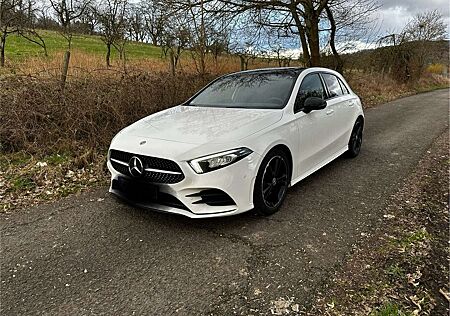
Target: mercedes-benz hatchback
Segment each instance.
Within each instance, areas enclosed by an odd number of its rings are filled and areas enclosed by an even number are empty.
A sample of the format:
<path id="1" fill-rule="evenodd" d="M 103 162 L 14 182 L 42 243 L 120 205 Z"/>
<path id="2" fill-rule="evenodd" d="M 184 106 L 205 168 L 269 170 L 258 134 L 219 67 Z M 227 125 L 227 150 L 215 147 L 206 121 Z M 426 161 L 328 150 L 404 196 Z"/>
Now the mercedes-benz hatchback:
<path id="1" fill-rule="evenodd" d="M 136 205 L 156 210 L 184 215 L 193 218 L 225 216 L 237 214 L 253 209 L 266 215 L 276 212 L 282 204 L 288 188 L 343 154 L 352 157 L 357 156 L 361 150 L 364 116 L 360 100 L 340 74 L 332 70 L 321 68 L 275 68 L 246 71 L 225 75 L 212 82 L 183 104 L 152 114 L 125 128 L 113 138 L 109 151 L 107 164 L 111 174 L 110 192 Z"/>

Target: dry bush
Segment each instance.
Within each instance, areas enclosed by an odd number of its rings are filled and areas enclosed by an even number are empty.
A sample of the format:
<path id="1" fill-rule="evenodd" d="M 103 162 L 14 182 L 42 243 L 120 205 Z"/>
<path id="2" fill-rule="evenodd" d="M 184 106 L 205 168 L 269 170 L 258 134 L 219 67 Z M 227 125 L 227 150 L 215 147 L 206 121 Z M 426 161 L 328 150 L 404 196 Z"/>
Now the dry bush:
<path id="1" fill-rule="evenodd" d="M 363 103 L 364 107 L 368 108 L 383 103 L 391 101 L 398 98 L 416 93 L 435 89 L 448 87 L 450 81 L 447 77 L 431 74 L 425 74 L 420 78 L 418 82 L 409 84 L 405 83 L 400 83 L 395 79 L 387 75 L 383 75 L 375 72 L 369 73 L 354 71 L 345 75 L 351 87 L 360 97 Z"/>
<path id="2" fill-rule="evenodd" d="M 349 83 L 355 93 L 359 95 L 365 107 L 371 107 L 378 104 L 392 100 L 408 93 L 409 90 L 406 84 L 401 84 L 388 76 L 384 76 L 378 73 L 353 72 L 347 76 Z"/>
<path id="3" fill-rule="evenodd" d="M 435 64 L 430 64 L 426 69 L 426 73 L 438 74 L 444 74 L 446 66 L 443 64 L 437 63 L 433 63 Z"/>
<path id="4" fill-rule="evenodd" d="M 106 149 L 111 139 L 120 129 L 141 118 L 167 107 L 172 106 L 184 101 L 213 78 L 213 76 L 181 75 L 172 77 L 164 73 L 138 73 L 120 74 L 110 75 L 86 75 L 79 79 L 71 78 L 62 93 L 58 80 L 48 78 L 39 78 L 28 76 L 11 76 L 0 78 L 0 140 L 3 152 L 13 152 L 22 150 L 29 153 L 48 154 L 60 151 L 68 151 L 90 156 L 92 152 Z"/>

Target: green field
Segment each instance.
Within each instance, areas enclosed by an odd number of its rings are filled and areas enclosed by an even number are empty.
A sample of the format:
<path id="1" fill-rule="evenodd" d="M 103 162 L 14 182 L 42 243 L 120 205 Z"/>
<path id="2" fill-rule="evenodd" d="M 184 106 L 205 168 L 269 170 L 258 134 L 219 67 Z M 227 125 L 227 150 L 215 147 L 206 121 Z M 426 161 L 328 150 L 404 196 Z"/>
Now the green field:
<path id="1" fill-rule="evenodd" d="M 43 48 L 19 36 L 12 34 L 7 39 L 5 51 L 7 59 L 14 60 L 35 56 L 44 56 Z M 106 47 L 100 36 L 93 36 L 74 34 L 72 42 L 72 49 L 81 50 L 91 54 L 106 55 Z M 128 58 L 159 58 L 161 55 L 161 48 L 146 43 L 128 42 L 126 48 L 126 53 Z M 43 30 L 38 33 L 43 37 L 47 47 L 48 54 L 51 55 L 56 52 L 65 50 L 67 46 L 67 42 L 62 35 L 57 32 Z M 112 58 L 118 57 L 118 53 L 114 48 L 112 51 Z"/>

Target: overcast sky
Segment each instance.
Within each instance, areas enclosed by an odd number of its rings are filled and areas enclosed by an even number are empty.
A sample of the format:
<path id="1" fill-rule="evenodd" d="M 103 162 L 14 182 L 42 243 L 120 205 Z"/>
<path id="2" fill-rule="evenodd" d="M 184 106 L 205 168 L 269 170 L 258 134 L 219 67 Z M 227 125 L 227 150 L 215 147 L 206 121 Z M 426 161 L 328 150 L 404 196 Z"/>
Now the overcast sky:
<path id="1" fill-rule="evenodd" d="M 380 31 L 384 33 L 395 31 L 400 31 L 403 26 L 415 15 L 418 13 L 435 9 L 442 13 L 448 25 L 449 25 L 450 19 L 449 0 L 400 0 L 396 1 L 384 0 L 378 0 L 382 6 L 378 14 L 381 20 Z"/>

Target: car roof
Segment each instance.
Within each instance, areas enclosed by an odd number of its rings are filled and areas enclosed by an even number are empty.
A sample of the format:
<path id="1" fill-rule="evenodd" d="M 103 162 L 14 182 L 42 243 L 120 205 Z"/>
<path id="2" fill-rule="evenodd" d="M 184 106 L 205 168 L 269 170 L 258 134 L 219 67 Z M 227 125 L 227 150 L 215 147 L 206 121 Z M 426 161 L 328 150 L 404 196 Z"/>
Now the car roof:
<path id="1" fill-rule="evenodd" d="M 301 73 L 302 71 L 307 69 L 308 68 L 296 67 L 277 67 L 275 68 L 264 68 L 248 70 L 231 73 L 228 75 L 240 74 L 244 73 L 251 74 L 256 73 L 254 74 L 261 73 L 272 73 L 276 74 L 283 73 L 294 73 L 297 75 Z"/>

